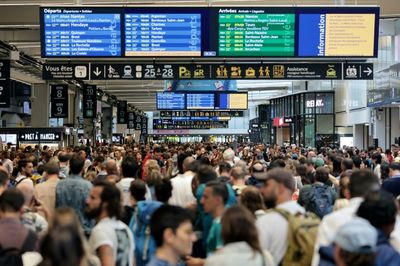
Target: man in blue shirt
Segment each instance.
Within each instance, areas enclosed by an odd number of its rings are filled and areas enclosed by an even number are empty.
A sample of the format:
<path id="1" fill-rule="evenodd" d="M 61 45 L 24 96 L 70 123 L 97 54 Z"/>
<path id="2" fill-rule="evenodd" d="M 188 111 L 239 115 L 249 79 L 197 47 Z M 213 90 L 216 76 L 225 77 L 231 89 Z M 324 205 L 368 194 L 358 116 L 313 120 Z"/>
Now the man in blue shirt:
<path id="1" fill-rule="evenodd" d="M 389 174 L 390 178 L 385 180 L 382 185 L 382 188 L 387 191 L 391 193 L 394 197 L 396 197 L 400 195 L 400 163 L 391 163 L 389 167 Z"/>
<path id="2" fill-rule="evenodd" d="M 81 156 L 76 154 L 71 157 L 70 163 L 70 174 L 67 178 L 62 180 L 57 184 L 56 191 L 56 208 L 66 206 L 73 208 L 75 210 L 84 229 L 85 235 L 89 235 L 94 225 L 94 221 L 86 217 L 84 213 L 86 204 L 86 200 L 91 191 L 92 185 L 89 181 L 83 179 L 82 175 L 85 162 Z"/>
<path id="3" fill-rule="evenodd" d="M 391 266 L 400 265 L 400 255 L 391 245 L 389 241 L 390 236 L 395 227 L 397 211 L 395 200 L 388 192 L 382 190 L 382 191 L 369 194 L 361 204 L 357 212 L 357 215 L 369 221 L 371 225 L 377 229 L 378 234 L 376 266 Z"/>

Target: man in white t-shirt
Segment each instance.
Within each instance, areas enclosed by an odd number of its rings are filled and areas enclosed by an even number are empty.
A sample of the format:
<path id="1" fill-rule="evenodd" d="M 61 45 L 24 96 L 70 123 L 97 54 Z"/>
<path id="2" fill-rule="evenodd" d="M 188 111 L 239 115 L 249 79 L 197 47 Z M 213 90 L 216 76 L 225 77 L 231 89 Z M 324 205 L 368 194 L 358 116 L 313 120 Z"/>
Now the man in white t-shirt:
<path id="1" fill-rule="evenodd" d="M 133 236 L 127 225 L 119 220 L 121 216 L 122 209 L 121 202 L 121 194 L 119 189 L 108 182 L 100 181 L 94 184 L 86 203 L 85 215 L 96 220 L 96 225 L 93 229 L 89 240 L 89 244 L 92 252 L 98 256 L 102 265 L 130 266 L 134 265 L 134 247 Z"/>
<path id="2" fill-rule="evenodd" d="M 173 188 L 171 197 L 168 204 L 180 206 L 184 208 L 196 201 L 196 199 L 193 195 L 192 188 L 191 190 L 192 183 L 193 177 L 194 179 L 195 173 L 190 170 L 190 165 L 196 160 L 190 156 L 184 159 L 182 167 L 183 167 L 184 174 L 179 174 L 175 177 L 171 179 L 172 186 Z"/>
<path id="3" fill-rule="evenodd" d="M 295 190 L 295 181 L 292 175 L 292 173 L 282 168 L 275 168 L 259 176 L 260 180 L 264 181 L 264 186 L 260 190 L 267 206 L 275 206 L 275 208 L 283 210 L 294 215 L 299 213 L 304 215 L 305 209 L 296 202 L 292 200 L 292 195 Z M 258 230 L 260 240 L 260 244 L 262 248 L 271 252 L 275 262 L 279 265 L 283 259 L 287 249 L 288 229 L 288 222 L 282 215 L 275 211 L 270 211 L 258 218 L 256 222 L 256 226 Z"/>

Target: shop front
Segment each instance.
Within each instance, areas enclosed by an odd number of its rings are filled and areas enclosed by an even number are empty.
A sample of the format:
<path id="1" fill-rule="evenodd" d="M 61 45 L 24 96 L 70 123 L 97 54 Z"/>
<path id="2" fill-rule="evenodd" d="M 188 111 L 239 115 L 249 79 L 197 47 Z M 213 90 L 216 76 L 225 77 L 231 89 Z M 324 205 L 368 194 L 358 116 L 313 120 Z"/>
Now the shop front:
<path id="1" fill-rule="evenodd" d="M 289 95 L 283 97 L 275 98 L 270 100 L 270 115 L 271 119 L 269 121 L 271 132 L 270 138 L 271 142 L 282 145 L 287 144 L 293 144 L 300 145 L 304 147 L 314 147 L 333 146 L 335 143 L 335 136 L 334 91 L 314 91 L 312 92 L 305 92 Z"/>
<path id="2" fill-rule="evenodd" d="M 51 147 L 49 148 L 57 149 L 65 145 L 64 140 L 65 128 L 27 128 L 0 128 L 0 136 L 6 136 L 6 141 L 15 146 L 22 148 L 29 146 L 33 147 L 36 145 L 44 146 L 45 145 Z M 7 141 L 11 139 L 14 141 Z"/>

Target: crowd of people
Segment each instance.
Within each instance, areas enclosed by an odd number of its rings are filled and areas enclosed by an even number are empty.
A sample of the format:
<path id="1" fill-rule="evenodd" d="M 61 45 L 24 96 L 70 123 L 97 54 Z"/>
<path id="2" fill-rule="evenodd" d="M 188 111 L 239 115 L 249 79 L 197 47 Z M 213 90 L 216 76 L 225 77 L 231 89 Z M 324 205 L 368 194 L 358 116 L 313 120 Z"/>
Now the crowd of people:
<path id="1" fill-rule="evenodd" d="M 323 148 L 319 149 L 275 145 L 268 147 L 262 144 L 194 143 L 130 144 L 129 145 L 93 147 L 87 146 L 62 148 L 58 150 L 37 146 L 3 151 L 1 155 L 0 178 L 0 265 L 83 266 L 109 265 L 126 266 L 177 266 L 280 265 L 284 266 L 329 265 L 347 266 L 400 265 L 400 225 L 399 221 L 400 183 L 400 154 L 396 146 L 384 152 L 380 147 L 361 150 L 351 147 L 336 149 Z"/>

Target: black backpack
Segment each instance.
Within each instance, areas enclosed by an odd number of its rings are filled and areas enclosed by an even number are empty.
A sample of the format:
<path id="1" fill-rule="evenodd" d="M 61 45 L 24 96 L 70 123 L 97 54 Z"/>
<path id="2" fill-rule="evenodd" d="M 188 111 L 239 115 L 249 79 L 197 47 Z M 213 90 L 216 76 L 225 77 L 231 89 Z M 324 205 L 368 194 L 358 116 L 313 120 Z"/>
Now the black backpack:
<path id="1" fill-rule="evenodd" d="M 0 245 L 0 265 L 15 266 L 23 266 L 22 255 L 24 252 L 29 251 L 36 241 L 37 239 L 36 235 L 33 231 L 29 230 L 28 235 L 21 248 L 22 249 L 15 248 L 15 247 L 3 249 Z"/>
<path id="2" fill-rule="evenodd" d="M 312 212 L 318 216 L 321 219 L 327 214 L 331 213 L 333 210 L 334 199 L 332 195 L 332 191 L 330 187 L 325 185 L 321 186 L 317 185 L 312 185 L 312 188 L 309 193 L 308 204 L 305 205 L 307 211 Z"/>

